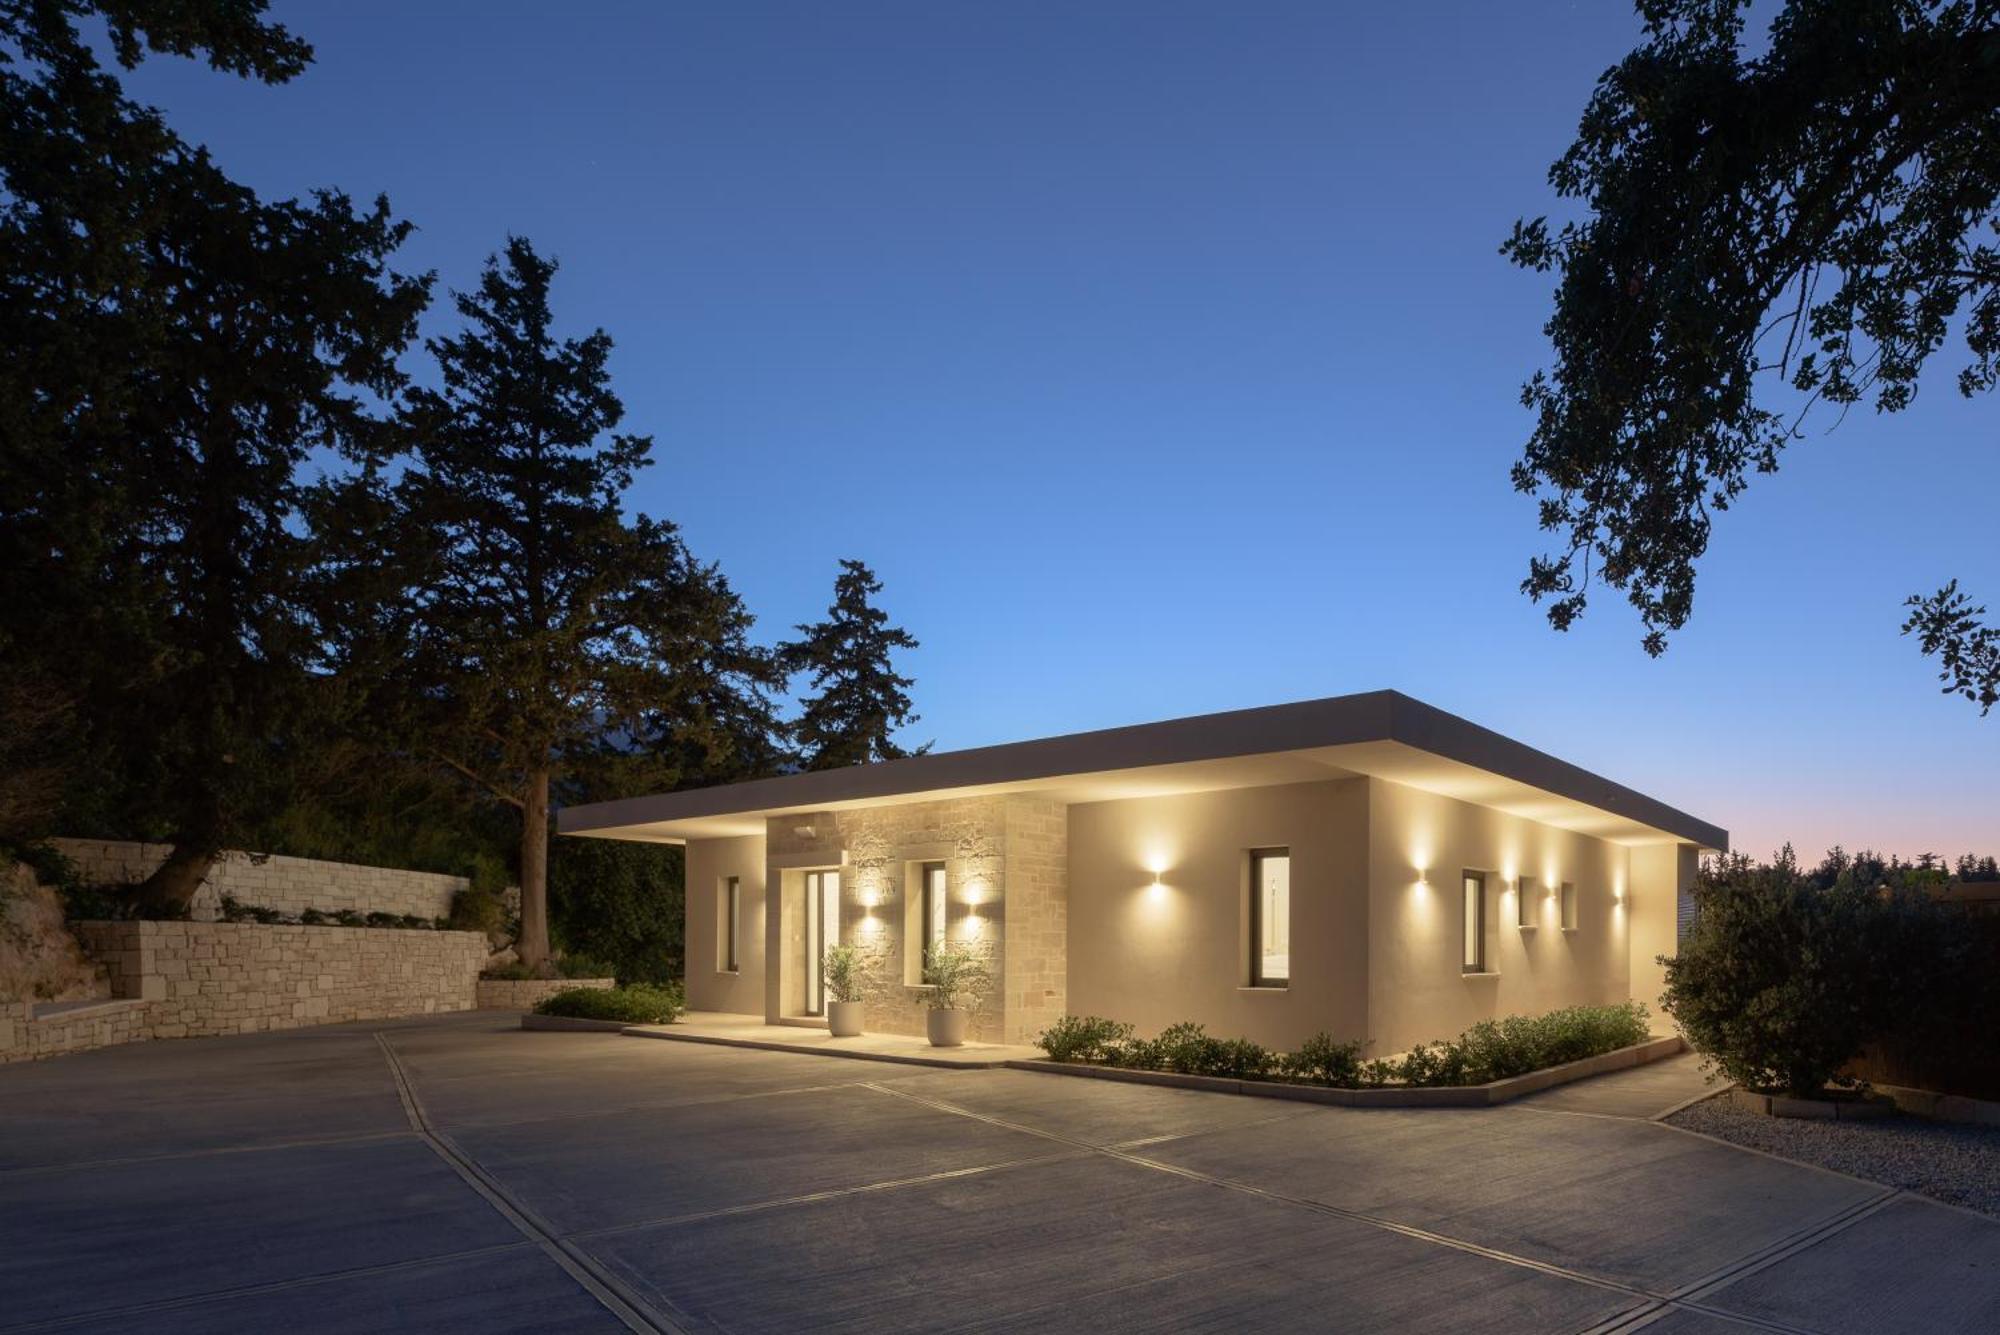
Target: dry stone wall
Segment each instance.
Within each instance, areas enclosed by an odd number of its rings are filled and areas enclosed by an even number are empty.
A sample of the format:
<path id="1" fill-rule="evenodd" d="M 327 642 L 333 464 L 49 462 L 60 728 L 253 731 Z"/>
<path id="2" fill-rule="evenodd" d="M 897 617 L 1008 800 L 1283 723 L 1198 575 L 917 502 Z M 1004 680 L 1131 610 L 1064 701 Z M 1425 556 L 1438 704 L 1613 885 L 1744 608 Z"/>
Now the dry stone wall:
<path id="1" fill-rule="evenodd" d="M 479 979 L 476 990 L 476 1008 L 523 1012 L 530 1011 L 547 997 L 572 989 L 610 989 L 616 986 L 614 979 Z"/>
<path id="2" fill-rule="evenodd" d="M 197 921 L 213 921 L 220 916 L 221 899 L 225 894 L 247 905 L 265 907 L 294 916 L 308 908 L 331 914 L 347 909 L 364 915 L 373 912 L 435 919 L 448 915 L 454 894 L 468 886 L 464 877 L 275 855 L 229 852 L 216 864 L 197 892 L 190 916 Z M 170 845 L 129 841 L 63 838 L 49 841 L 78 866 L 85 881 L 100 884 L 131 884 L 145 879 L 168 856 Z"/>
<path id="3" fill-rule="evenodd" d="M 123 921 L 76 923 L 76 936 L 108 969 L 114 994 L 146 1002 L 144 1038 L 166 1038 L 256 1032 L 327 1023 L 468 1010 L 475 1004 L 477 976 L 487 954 L 484 935 L 466 932 L 193 922 Z"/>

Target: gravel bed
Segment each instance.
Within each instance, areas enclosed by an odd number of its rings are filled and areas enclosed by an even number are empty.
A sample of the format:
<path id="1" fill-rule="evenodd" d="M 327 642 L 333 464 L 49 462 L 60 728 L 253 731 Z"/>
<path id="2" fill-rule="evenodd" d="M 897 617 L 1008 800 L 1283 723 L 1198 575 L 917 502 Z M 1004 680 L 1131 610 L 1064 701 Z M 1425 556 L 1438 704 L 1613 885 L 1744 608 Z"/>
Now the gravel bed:
<path id="1" fill-rule="evenodd" d="M 1946 1123 L 1900 1114 L 1869 1121 L 1839 1122 L 1771 1117 L 1739 1109 L 1718 1096 L 1693 1105 L 1667 1119 L 1670 1124 L 1737 1144 L 1918 1193 L 1944 1202 L 2000 1217 L 2000 1127 Z"/>

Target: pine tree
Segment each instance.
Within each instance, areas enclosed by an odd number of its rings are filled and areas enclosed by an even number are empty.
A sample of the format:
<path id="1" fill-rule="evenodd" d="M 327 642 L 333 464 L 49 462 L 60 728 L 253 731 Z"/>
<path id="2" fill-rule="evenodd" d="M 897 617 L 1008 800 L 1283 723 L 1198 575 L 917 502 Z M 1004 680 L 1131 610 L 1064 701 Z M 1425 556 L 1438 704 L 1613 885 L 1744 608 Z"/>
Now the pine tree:
<path id="1" fill-rule="evenodd" d="M 865 563 L 842 559 L 833 602 L 824 621 L 796 626 L 802 638 L 782 645 L 779 652 L 787 670 L 809 674 L 813 693 L 802 698 L 802 714 L 792 727 L 805 769 L 822 770 L 899 758 L 928 751 L 928 744 L 910 752 L 894 740 L 896 730 L 918 720 L 906 690 L 914 680 L 893 670 L 892 652 L 918 648 L 918 641 L 905 630 L 889 625 L 887 614 L 870 602 L 883 585 Z"/>
<path id="2" fill-rule="evenodd" d="M 740 722 L 767 715 L 776 672 L 768 654 L 747 642 L 749 615 L 716 569 L 691 557 L 673 524 L 622 514 L 622 495 L 650 458 L 651 438 L 615 433 L 624 409 L 609 385 L 609 335 L 561 338 L 553 332 L 549 290 L 557 267 L 523 239 L 510 237 L 503 255 L 489 258 L 477 290 L 454 296 L 464 331 L 426 344 L 437 363 L 439 387 L 410 394 L 408 465 L 392 483 L 374 471 L 348 488 L 340 503 L 358 535 L 374 529 L 401 585 L 342 652 L 365 675 L 384 675 L 401 743 L 452 771 L 520 814 L 521 959 L 536 966 L 548 957 L 547 867 L 551 800 L 585 785 L 598 795 L 677 785 L 689 769 L 730 763 Z"/>
<path id="3" fill-rule="evenodd" d="M 205 56 L 213 67 L 277 84 L 303 70 L 311 48 L 262 18 L 259 0 L 187 7 L 61 0 L 0 4 L 0 289 L 0 632 L 12 668 L 61 683 L 73 703 L 98 828 L 168 840 L 174 851 L 138 895 L 151 910 L 183 910 L 217 854 L 301 783 L 311 756 L 290 734 L 316 700 L 303 667 L 311 649 L 297 595 L 306 542 L 300 530 L 298 469 L 314 448 L 351 448 L 378 428 L 365 404 L 399 391 L 397 360 L 427 299 L 427 280 L 396 276 L 387 264 L 408 230 L 381 201 L 359 211 L 340 193 L 266 203 L 173 133 L 156 111 L 132 102 L 78 30 L 79 19 L 101 19 L 115 60 L 131 69 L 146 50 Z"/>

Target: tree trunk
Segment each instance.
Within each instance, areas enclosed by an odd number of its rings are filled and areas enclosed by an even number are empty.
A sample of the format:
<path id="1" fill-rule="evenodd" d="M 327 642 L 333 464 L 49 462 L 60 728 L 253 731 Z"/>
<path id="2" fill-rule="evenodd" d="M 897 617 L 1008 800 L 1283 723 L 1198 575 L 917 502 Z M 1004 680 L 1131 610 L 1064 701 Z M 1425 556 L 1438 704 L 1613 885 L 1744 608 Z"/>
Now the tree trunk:
<path id="1" fill-rule="evenodd" d="M 525 795 L 520 863 L 520 931 L 515 948 L 521 964 L 538 969 L 548 958 L 550 952 L 547 907 L 548 795 L 550 777 L 547 769 L 529 772 Z"/>
<path id="2" fill-rule="evenodd" d="M 217 860 L 216 851 L 177 842 L 167 858 L 150 876 L 131 891 L 132 902 L 143 912 L 154 915 L 185 916 L 199 887 Z"/>

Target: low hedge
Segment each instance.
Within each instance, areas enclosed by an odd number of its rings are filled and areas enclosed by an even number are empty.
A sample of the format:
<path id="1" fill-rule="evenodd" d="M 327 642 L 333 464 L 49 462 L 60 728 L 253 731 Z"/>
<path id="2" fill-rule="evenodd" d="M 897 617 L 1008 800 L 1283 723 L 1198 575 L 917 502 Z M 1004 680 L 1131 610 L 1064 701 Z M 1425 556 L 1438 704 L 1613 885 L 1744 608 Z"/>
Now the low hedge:
<path id="1" fill-rule="evenodd" d="M 671 1024 L 685 1009 L 685 997 L 679 984 L 662 985 L 635 985 L 608 989 L 573 988 L 554 993 L 535 1006 L 535 1013 L 550 1016 L 617 1021 L 633 1024 Z"/>
<path id="2" fill-rule="evenodd" d="M 1363 1042 L 1318 1033 L 1291 1053 L 1276 1052 L 1246 1039 L 1225 1039 L 1208 1035 L 1199 1023 L 1172 1024 L 1155 1039 L 1135 1039 L 1131 1025 L 1094 1016 L 1064 1017 L 1035 1040 L 1051 1060 L 1241 1079 L 1266 1079 L 1341 1088 L 1478 1085 L 1636 1045 L 1649 1037 L 1648 1012 L 1641 1003 L 1628 1002 L 1609 1006 L 1573 1006 L 1538 1016 L 1515 1016 L 1479 1023 L 1453 1039 L 1419 1044 L 1401 1057 L 1362 1061 Z"/>

